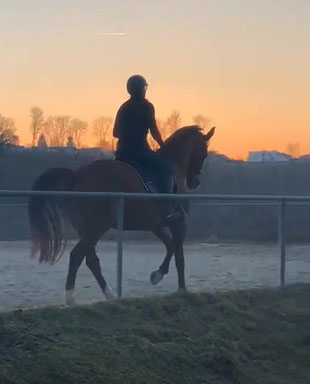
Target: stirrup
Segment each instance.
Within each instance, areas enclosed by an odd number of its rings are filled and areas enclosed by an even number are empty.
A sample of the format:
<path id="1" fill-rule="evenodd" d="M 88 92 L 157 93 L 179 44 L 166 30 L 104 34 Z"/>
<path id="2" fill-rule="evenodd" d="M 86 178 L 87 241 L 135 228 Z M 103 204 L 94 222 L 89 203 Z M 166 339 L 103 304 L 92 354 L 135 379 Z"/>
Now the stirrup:
<path id="1" fill-rule="evenodd" d="M 166 224 L 172 224 L 176 222 L 179 222 L 185 220 L 186 216 L 185 217 L 184 211 L 176 211 L 178 212 L 173 212 L 169 214 L 169 215 L 164 218 L 163 223 Z"/>

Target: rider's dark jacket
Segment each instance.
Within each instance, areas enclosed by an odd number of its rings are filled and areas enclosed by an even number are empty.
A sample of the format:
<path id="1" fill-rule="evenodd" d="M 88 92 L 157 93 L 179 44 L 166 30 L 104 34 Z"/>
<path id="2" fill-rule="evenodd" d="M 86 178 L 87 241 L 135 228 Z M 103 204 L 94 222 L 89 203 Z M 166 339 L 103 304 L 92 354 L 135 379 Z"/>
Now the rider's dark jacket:
<path id="1" fill-rule="evenodd" d="M 142 152 L 150 150 L 147 140 L 147 135 L 150 129 L 156 126 L 154 105 L 145 99 L 129 99 L 120 107 L 117 113 L 114 126 L 113 136 L 118 138 L 117 155 L 123 154 L 131 157 L 137 155 L 137 152 Z"/>

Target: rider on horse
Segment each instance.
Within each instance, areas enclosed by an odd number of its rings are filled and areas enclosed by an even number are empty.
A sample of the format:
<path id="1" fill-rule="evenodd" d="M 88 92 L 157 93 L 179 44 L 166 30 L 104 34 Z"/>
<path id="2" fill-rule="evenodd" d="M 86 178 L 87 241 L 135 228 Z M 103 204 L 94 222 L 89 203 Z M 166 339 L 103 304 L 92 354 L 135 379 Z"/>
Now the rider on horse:
<path id="1" fill-rule="evenodd" d="M 119 108 L 116 116 L 113 134 L 114 137 L 118 138 L 118 143 L 116 153 L 116 159 L 132 163 L 137 163 L 144 166 L 154 173 L 158 181 L 158 188 L 160 193 L 173 193 L 173 171 L 171 166 L 158 153 L 151 150 L 147 140 L 147 134 L 150 132 L 155 141 L 162 147 L 163 141 L 160 133 L 157 127 L 155 117 L 155 110 L 153 104 L 148 101 L 145 96 L 148 85 L 145 79 L 139 75 L 134 75 L 127 80 L 127 90 L 131 97 Z M 168 224 L 185 218 L 183 212 L 175 211 L 172 203 L 167 200 L 161 201 L 162 219 Z"/>

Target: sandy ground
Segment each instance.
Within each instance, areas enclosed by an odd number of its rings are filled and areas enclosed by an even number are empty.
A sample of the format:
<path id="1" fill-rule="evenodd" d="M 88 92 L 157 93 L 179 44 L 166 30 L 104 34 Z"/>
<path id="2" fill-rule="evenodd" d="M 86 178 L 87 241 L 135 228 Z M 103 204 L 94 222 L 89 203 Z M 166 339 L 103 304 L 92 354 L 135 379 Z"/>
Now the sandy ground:
<path id="1" fill-rule="evenodd" d="M 220 289 L 237 289 L 268 286 L 275 286 L 279 284 L 280 268 L 279 249 L 275 246 L 247 244 L 213 244 L 198 243 L 185 245 L 186 269 L 187 288 L 192 291 L 202 291 Z M 29 308 L 46 305 L 59 305 L 64 304 L 64 287 L 68 265 L 68 254 L 71 248 L 70 244 L 62 259 L 54 266 L 39 264 L 29 257 L 31 245 L 27 242 L 0 242 L 0 311 L 12 310 L 20 308 Z M 128 297 L 163 294 L 174 292 L 177 286 L 176 273 L 173 259 L 170 268 L 170 272 L 158 286 L 152 286 L 149 282 L 149 273 L 158 268 L 164 256 L 164 247 L 159 243 L 143 243 L 126 242 L 124 246 L 124 269 L 123 290 L 124 296 Z M 287 246 L 286 280 L 287 284 L 298 282 L 310 282 L 310 245 Z M 99 300 L 103 300 L 103 296 L 94 278 L 84 263 L 78 273 L 75 295 L 79 303 L 86 303 Z M 98 244 L 98 251 L 105 276 L 112 288 L 116 291 L 116 245 L 112 242 L 103 242 Z"/>

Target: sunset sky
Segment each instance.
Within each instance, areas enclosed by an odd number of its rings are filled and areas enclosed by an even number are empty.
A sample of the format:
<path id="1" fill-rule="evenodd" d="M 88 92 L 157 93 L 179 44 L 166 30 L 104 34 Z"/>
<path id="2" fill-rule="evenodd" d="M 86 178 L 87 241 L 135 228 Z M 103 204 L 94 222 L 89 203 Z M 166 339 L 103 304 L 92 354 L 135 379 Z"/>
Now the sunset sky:
<path id="1" fill-rule="evenodd" d="M 302 154 L 310 152 L 310 0 L 304 0 L 82 0 L 0 0 L 0 114 L 15 118 L 18 133 L 23 144 L 31 143 L 29 128 L 29 107 L 39 105 L 47 116 L 53 114 L 68 114 L 90 122 L 97 116 L 108 115 L 114 117 L 118 107 L 127 97 L 125 86 L 127 78 L 134 73 L 142 73 L 150 84 L 148 97 L 155 105 L 157 116 L 163 120 L 174 108 L 181 112 L 183 126 L 192 122 L 192 116 L 198 113 L 208 116 L 218 128 L 210 148 L 235 158 L 246 157 L 247 151 L 264 149 L 285 151 L 288 142 L 299 142 Z"/>

